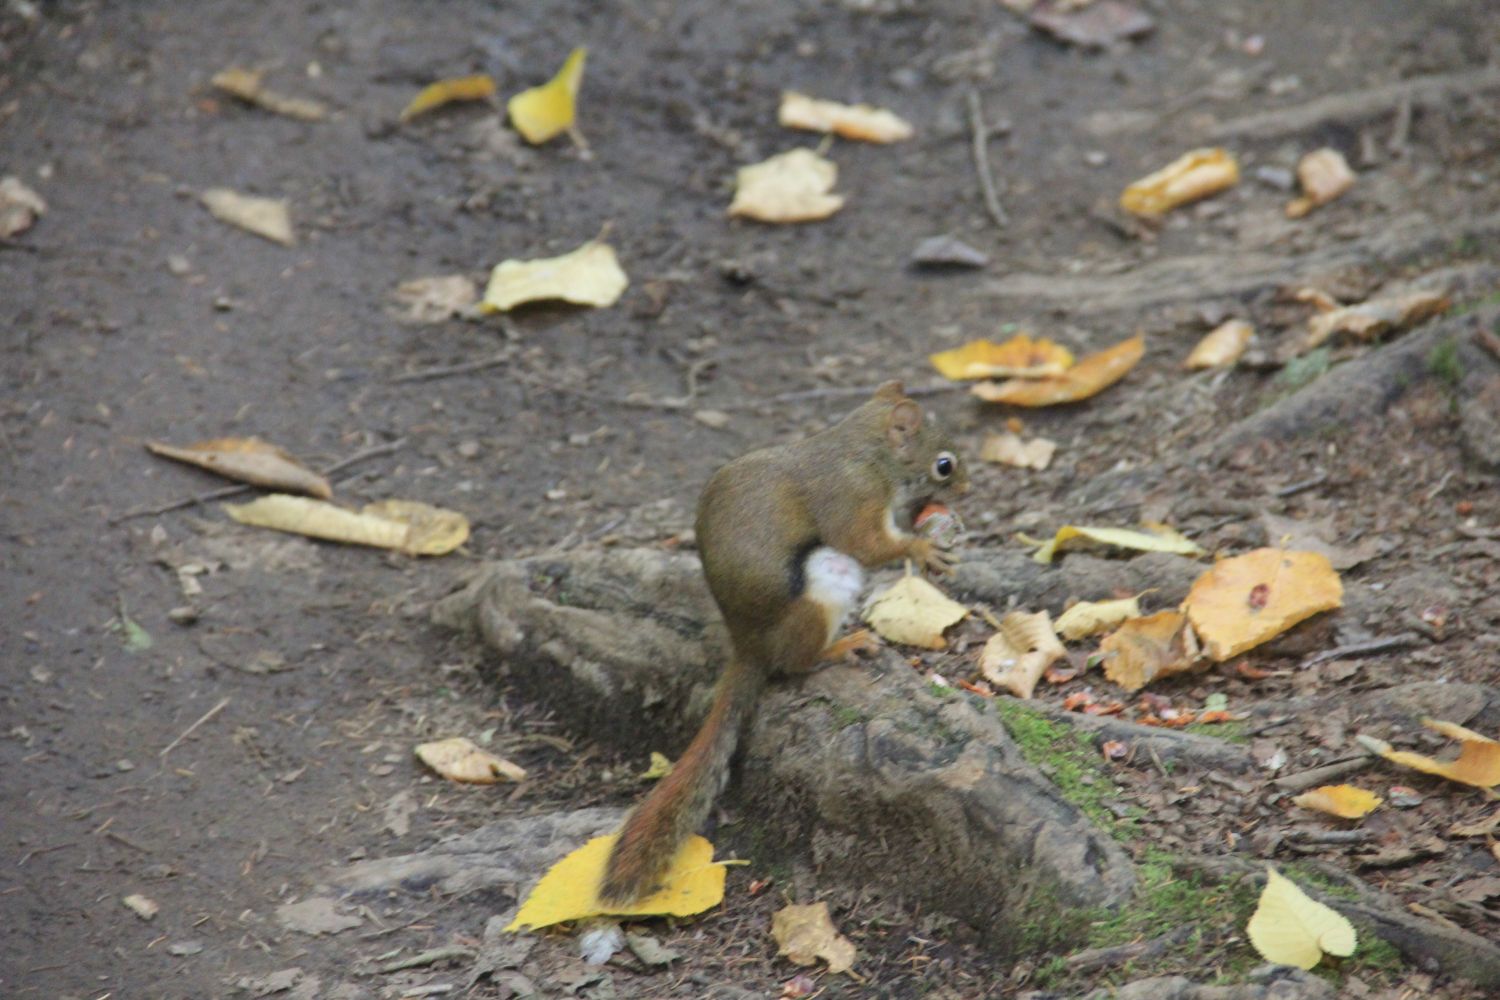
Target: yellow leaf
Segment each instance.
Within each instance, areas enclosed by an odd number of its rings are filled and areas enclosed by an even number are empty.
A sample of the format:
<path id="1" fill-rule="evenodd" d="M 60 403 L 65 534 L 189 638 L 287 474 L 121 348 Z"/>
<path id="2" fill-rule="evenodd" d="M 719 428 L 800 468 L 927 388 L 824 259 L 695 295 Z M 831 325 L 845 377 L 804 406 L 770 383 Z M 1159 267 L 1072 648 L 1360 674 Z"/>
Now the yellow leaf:
<path id="1" fill-rule="evenodd" d="M 283 450 L 257 437 L 215 439 L 179 447 L 151 441 L 146 442 L 146 448 L 154 454 L 195 465 L 229 478 L 268 488 L 304 493 L 322 499 L 328 499 L 333 493 L 327 479 L 308 469 Z"/>
<path id="2" fill-rule="evenodd" d="M 907 139 L 912 136 L 913 130 L 910 124 L 889 110 L 875 108 L 866 104 L 848 105 L 832 101 L 816 99 L 800 93 L 788 91 L 783 94 L 778 114 L 779 123 L 786 127 L 826 133 L 831 132 L 847 139 L 881 143 L 888 143 Z"/>
<path id="3" fill-rule="evenodd" d="M 532 144 L 541 144 L 572 128 L 575 120 L 576 98 L 582 79 L 587 51 L 586 47 L 578 47 L 572 51 L 555 77 L 545 84 L 527 90 L 511 98 L 507 105 L 507 111 L 512 123 L 523 137 Z"/>
<path id="4" fill-rule="evenodd" d="M 1315 208 L 1339 197 L 1353 186 L 1356 176 L 1341 153 L 1336 149 L 1325 147 L 1305 155 L 1298 164 L 1297 173 L 1304 195 L 1287 204 L 1285 214 L 1290 218 L 1300 218 Z"/>
<path id="5" fill-rule="evenodd" d="M 786 957 L 797 965 L 813 965 L 819 957 L 827 960 L 830 973 L 847 973 L 851 968 L 857 952 L 853 943 L 839 933 L 832 923 L 826 902 L 804 905 L 790 904 L 773 915 L 771 932 L 779 947 L 778 954 Z"/>
<path id="6" fill-rule="evenodd" d="M 479 74 L 439 80 L 423 88 L 408 104 L 400 114 L 399 121 L 404 123 L 419 115 L 453 102 L 462 101 L 481 100 L 492 96 L 496 91 L 496 84 L 490 75 Z"/>
<path id="7" fill-rule="evenodd" d="M 942 591 L 924 579 L 914 576 L 906 576 L 872 598 L 864 613 L 864 619 L 883 637 L 891 642 L 941 650 L 946 644 L 942 631 L 966 617 L 969 609 L 947 597 Z"/>
<path id="8" fill-rule="evenodd" d="M 1146 525 L 1149 531 L 1141 531 L 1108 527 L 1067 525 L 1060 528 L 1053 539 L 1042 545 L 1032 557 L 1037 563 L 1050 563 L 1057 553 L 1098 545 L 1110 546 L 1146 552 L 1161 552 L 1196 557 L 1205 554 L 1204 550 L 1185 536 L 1165 525 Z"/>
<path id="9" fill-rule="evenodd" d="M 503 261 L 493 269 L 481 303 L 481 310 L 485 312 L 506 311 L 524 303 L 547 300 L 561 300 L 582 305 L 606 307 L 615 303 L 628 285 L 628 278 L 620 266 L 613 248 L 603 242 L 592 241 L 571 252 L 560 256 L 526 261 L 510 259 Z"/>
<path id="10" fill-rule="evenodd" d="M 1022 332 L 999 344 L 986 339 L 975 340 L 956 348 L 930 355 L 929 360 L 942 376 L 954 381 L 991 378 L 1040 378 L 1061 375 L 1074 364 L 1074 356 L 1067 349 L 1046 338 L 1034 339 L 1028 334 Z"/>
<path id="11" fill-rule="evenodd" d="M 1325 555 L 1313 552 L 1263 548 L 1217 563 L 1194 582 L 1183 607 L 1211 657 L 1220 662 L 1269 640 L 1315 614 L 1342 606 L 1342 583 Z"/>
<path id="12" fill-rule="evenodd" d="M 768 223 L 786 223 L 819 220 L 836 213 L 844 204 L 844 196 L 830 193 L 837 180 L 837 166 L 810 149 L 798 148 L 737 170 L 735 195 L 728 211 L 731 216 L 745 217 Z"/>
<path id="13" fill-rule="evenodd" d="M 1101 642 L 1099 650 L 1105 675 L 1110 681 L 1131 692 L 1138 690 L 1154 680 L 1191 670 L 1198 658 L 1196 641 L 1186 627 L 1186 619 L 1179 611 L 1167 610 L 1148 616 L 1127 620 Z"/>
<path id="14" fill-rule="evenodd" d="M 1120 197 L 1120 207 L 1130 213 L 1143 216 L 1158 216 L 1177 206 L 1206 197 L 1235 185 L 1239 179 L 1237 163 L 1226 150 L 1219 148 L 1204 148 L 1190 151 L 1163 168 L 1129 185 Z"/>
<path id="15" fill-rule="evenodd" d="M 1358 738 L 1360 742 L 1386 759 L 1398 764 L 1475 787 L 1492 788 L 1500 784 L 1500 743 L 1455 723 L 1440 720 L 1423 719 L 1424 726 L 1460 742 L 1460 753 L 1456 760 L 1442 761 L 1414 752 L 1393 750 L 1385 741 L 1362 735 Z"/>
<path id="16" fill-rule="evenodd" d="M 1449 308 L 1450 300 L 1446 293 L 1437 291 L 1421 291 L 1371 300 L 1354 305 L 1340 306 L 1328 299 L 1317 299 L 1315 290 L 1308 290 L 1299 298 L 1316 302 L 1320 312 L 1308 320 L 1306 334 L 1298 348 L 1303 351 L 1315 348 L 1335 334 L 1344 333 L 1362 341 L 1369 341 L 1390 331 L 1402 329 L 1441 314 Z"/>
<path id="17" fill-rule="evenodd" d="M 1049 615 L 1044 611 L 1031 614 L 1014 610 L 1001 619 L 1000 630 L 987 641 L 981 653 L 979 663 L 981 672 L 986 679 L 1022 699 L 1030 698 L 1038 681 L 1049 665 L 1067 654 L 1057 638 Z"/>
<path id="18" fill-rule="evenodd" d="M 650 763 L 648 769 L 639 776 L 643 780 L 657 780 L 665 777 L 670 774 L 674 766 L 673 762 L 663 754 L 653 750 L 650 754 Z"/>
<path id="19" fill-rule="evenodd" d="M 1292 801 L 1301 807 L 1322 812 L 1345 819 L 1359 819 L 1372 811 L 1384 801 L 1372 792 L 1345 784 L 1318 787 L 1293 797 Z"/>
<path id="20" fill-rule="evenodd" d="M 1061 374 L 1033 380 L 1011 379 L 1002 383 L 980 382 L 971 389 L 972 394 L 987 402 L 997 402 L 1026 407 L 1038 407 L 1078 401 L 1094 395 L 1123 378 L 1144 354 L 1144 336 L 1139 334 L 1112 347 L 1084 358 Z"/>
<path id="21" fill-rule="evenodd" d="M 236 522 L 340 542 L 398 550 L 414 555 L 441 555 L 453 551 L 468 538 L 469 522 L 462 514 L 414 501 L 390 500 L 368 505 L 360 513 L 323 501 L 284 494 L 273 494 L 242 505 L 225 504 L 224 509 Z"/>
<path id="22" fill-rule="evenodd" d="M 1358 941 L 1353 925 L 1335 910 L 1309 897 L 1295 884 L 1268 865 L 1267 882 L 1256 909 L 1247 926 L 1247 934 L 1256 951 L 1269 962 L 1310 970 L 1319 962 L 1325 953 L 1341 957 L 1352 956 Z"/>
<path id="23" fill-rule="evenodd" d="M 1226 367 L 1236 362 L 1246 349 L 1254 333 L 1253 328 L 1250 324 L 1240 320 L 1230 320 L 1220 325 L 1201 339 L 1184 362 L 1184 367 L 1191 370 Z"/>
<path id="24" fill-rule="evenodd" d="M 201 200 L 215 218 L 282 245 L 291 246 L 296 242 L 291 223 L 288 201 L 244 195 L 228 189 L 214 188 L 202 192 Z"/>
<path id="25" fill-rule="evenodd" d="M 552 866 L 527 897 L 506 931 L 534 929 L 600 915 L 643 916 L 665 915 L 686 916 L 699 913 L 718 904 L 723 899 L 726 870 L 724 864 L 712 861 L 713 845 L 701 836 L 693 835 L 678 851 L 658 892 L 627 906 L 606 905 L 598 900 L 597 893 L 617 833 L 592 839 Z"/>
<path id="26" fill-rule="evenodd" d="M 981 444 L 979 455 L 981 460 L 1023 468 L 1043 470 L 1049 466 L 1056 449 L 1056 442 L 1041 437 L 1024 442 L 1018 435 L 1008 432 L 988 434 Z"/>
<path id="27" fill-rule="evenodd" d="M 494 783 L 503 779 L 514 782 L 524 781 L 527 772 L 518 765 L 483 750 L 466 737 L 455 737 L 421 744 L 414 748 L 416 756 L 425 764 L 444 777 L 457 782 L 483 784 Z"/>
<path id="28" fill-rule="evenodd" d="M 249 104 L 255 105 L 277 114 L 305 121 L 320 121 L 327 117 L 327 109 L 320 101 L 290 96 L 265 88 L 262 82 L 264 73 L 239 67 L 230 67 L 214 75 L 210 82 L 217 88 Z"/>
<path id="29" fill-rule="evenodd" d="M 1055 631 L 1066 640 L 1075 641 L 1108 630 L 1131 618 L 1137 618 L 1141 615 L 1138 596 L 1122 599 L 1099 602 L 1081 601 L 1071 606 L 1060 615 L 1054 624 Z"/>

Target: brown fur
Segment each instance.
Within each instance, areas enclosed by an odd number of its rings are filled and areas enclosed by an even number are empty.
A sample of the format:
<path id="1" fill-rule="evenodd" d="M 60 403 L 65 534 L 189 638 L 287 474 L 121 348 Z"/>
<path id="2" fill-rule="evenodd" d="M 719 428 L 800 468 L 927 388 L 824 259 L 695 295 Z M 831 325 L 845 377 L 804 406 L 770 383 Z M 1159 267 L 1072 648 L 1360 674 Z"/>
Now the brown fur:
<path id="1" fill-rule="evenodd" d="M 606 866 L 599 898 L 608 903 L 631 903 L 655 891 L 682 842 L 700 827 L 725 781 L 740 732 L 770 676 L 806 673 L 815 667 L 829 640 L 835 612 L 792 588 L 802 569 L 794 564 L 815 546 L 830 546 L 872 568 L 905 556 L 930 569 L 946 570 L 949 558 L 926 539 L 910 535 L 912 506 L 939 494 L 967 489 L 967 478 L 959 461 L 951 478 L 935 480 L 932 465 L 938 454 L 954 451 L 948 439 L 894 381 L 834 427 L 804 440 L 752 452 L 724 466 L 710 479 L 699 502 L 696 530 L 705 576 L 729 629 L 734 655 L 716 687 L 714 701 L 697 735 L 672 769 L 626 819 Z"/>

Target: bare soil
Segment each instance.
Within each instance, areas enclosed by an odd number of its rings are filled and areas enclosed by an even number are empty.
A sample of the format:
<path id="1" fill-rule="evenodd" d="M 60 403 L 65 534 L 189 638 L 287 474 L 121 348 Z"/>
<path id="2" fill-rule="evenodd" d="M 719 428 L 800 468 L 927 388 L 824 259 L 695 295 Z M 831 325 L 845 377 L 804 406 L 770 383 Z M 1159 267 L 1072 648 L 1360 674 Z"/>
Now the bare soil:
<path id="1" fill-rule="evenodd" d="M 1264 358 L 1298 335 L 1308 310 L 1282 293 L 1305 283 L 1355 301 L 1391 281 L 1435 277 L 1452 285 L 1455 308 L 1494 323 L 1500 132 L 1494 89 L 1386 97 L 1260 126 L 1247 118 L 1414 79 L 1478 72 L 1500 47 L 1500 22 L 1486 0 L 1145 3 L 1157 26 L 1145 39 L 1094 52 L 1063 46 L 989 0 L 609 5 L 586 4 L 7 2 L 0 9 L 0 173 L 19 177 L 49 203 L 36 226 L 0 243 L 0 608 L 0 765 L 0 993 L 12 997 L 397 996 L 434 984 L 466 996 L 510 996 L 500 978 L 468 985 L 471 958 L 390 974 L 375 967 L 437 946 L 478 946 L 487 919 L 516 901 L 497 889 L 445 897 L 422 885 L 351 911 L 359 925 L 323 936 L 292 930 L 277 914 L 350 860 L 408 852 L 499 817 L 631 800 L 651 733 L 632 746 L 604 743 L 478 677 L 479 650 L 431 626 L 429 608 L 484 559 L 572 549 L 618 537 L 677 545 L 702 480 L 738 452 L 825 426 L 883 378 L 904 377 L 970 446 L 1017 414 L 932 384 L 928 353 L 1023 328 L 1089 352 L 1144 329 L 1148 355 L 1124 382 L 1086 404 L 1021 417 L 1061 448 L 1046 472 L 984 467 L 966 509 L 974 547 L 1011 545 L 1014 531 L 1164 512 L 1210 548 L 1263 543 L 1262 511 L 1330 524 L 1331 541 L 1380 551 L 1344 578 L 1365 603 L 1257 662 L 1273 676 L 1188 679 L 1160 692 L 1185 707 L 1222 691 L 1235 709 L 1287 705 L 1254 752 L 1290 771 L 1348 754 L 1370 711 L 1351 696 L 1419 679 L 1493 685 L 1497 658 L 1500 498 L 1474 401 L 1500 399 L 1445 341 L 1423 355 L 1400 398 L 1289 441 L 1259 431 L 1218 457 L 1192 449 L 1294 389 L 1274 364 L 1188 377 L 1179 361 L 1214 320 L 1238 314 L 1257 324 Z M 371 451 L 336 480 L 341 499 L 415 498 L 466 512 L 475 532 L 461 554 L 425 561 L 240 528 L 210 502 L 139 515 L 221 487 L 216 478 L 148 456 L 143 441 L 265 436 L 320 467 Z M 808 872 L 753 897 L 737 871 L 724 905 L 701 920 L 651 929 L 684 957 L 667 971 L 582 968 L 566 939 L 545 939 L 546 996 L 776 996 L 793 974 L 764 933 L 780 895 L 818 891 Z M 894 107 L 919 125 L 914 141 L 889 148 L 833 143 L 848 207 L 821 224 L 772 228 L 724 218 L 735 168 L 815 139 L 777 128 L 774 105 L 786 88 Z M 1043 958 L 1002 966 L 949 920 L 840 888 L 835 915 L 865 953 L 863 985 L 825 977 L 829 995 L 979 996 L 1017 993 Z M 607 227 L 633 285 L 614 309 L 533 306 L 503 318 L 412 326 L 393 318 L 389 297 L 398 282 L 570 250 Z M 1388 846 L 1436 835 L 1444 849 L 1360 870 L 1360 877 L 1484 937 L 1500 930 L 1496 898 L 1447 892 L 1500 869 L 1490 840 L 1443 835 L 1496 809 L 1481 793 L 1392 770 L 1422 801 L 1375 824 Z M 488 71 L 505 95 L 546 78 L 576 44 L 591 47 L 579 121 L 591 148 L 525 146 L 483 102 L 393 124 L 415 89 L 440 77 Z M 1241 159 L 1239 186 L 1151 228 L 1113 208 L 1124 184 L 1219 136 Z M 411 758 L 415 742 L 458 733 L 481 736 L 532 773 L 521 787 L 442 784 Z M 1284 218 L 1278 171 L 1321 144 L 1340 148 L 1361 173 L 1352 193 L 1296 223 Z M 285 248 L 223 225 L 197 199 L 216 185 L 290 200 L 300 242 Z M 235 102 L 208 83 L 230 64 L 266 66 L 271 86 L 330 104 L 329 120 L 301 123 Z M 1193 845 L 1226 837 L 1225 807 L 1174 788 L 1149 787 L 1158 841 Z M 907 263 L 921 237 L 952 233 L 992 257 L 985 270 L 934 275 Z M 1006 227 L 987 214 L 973 160 L 969 91 L 981 96 Z M 1466 985 L 1407 965 L 1368 985 L 1372 995 L 1478 996 Z M 1318 649 L 1410 631 L 1419 645 L 1298 669 Z M 972 671 L 973 646 L 922 664 L 949 677 Z M 1233 837 L 1254 838 L 1266 814 L 1237 814 Z M 1353 364 L 1373 347 L 1339 345 L 1328 360 Z M 160 906 L 147 920 L 121 902 L 137 893 Z M 1283 842 L 1246 839 L 1245 850 L 1274 856 Z M 1348 863 L 1359 845 L 1330 845 L 1323 856 Z M 1414 731 L 1371 729 L 1429 750 Z"/>

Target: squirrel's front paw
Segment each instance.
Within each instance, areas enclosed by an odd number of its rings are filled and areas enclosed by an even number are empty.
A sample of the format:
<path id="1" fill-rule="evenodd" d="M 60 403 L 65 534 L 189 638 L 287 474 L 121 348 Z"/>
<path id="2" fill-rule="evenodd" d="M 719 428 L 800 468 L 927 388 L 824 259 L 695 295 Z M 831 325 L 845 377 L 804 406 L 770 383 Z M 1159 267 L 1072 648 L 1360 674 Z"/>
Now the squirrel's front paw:
<path id="1" fill-rule="evenodd" d="M 931 540 L 923 538 L 915 541 L 912 545 L 910 555 L 926 572 L 938 576 L 951 575 L 959 561 L 958 555 L 952 550 L 940 547 Z"/>

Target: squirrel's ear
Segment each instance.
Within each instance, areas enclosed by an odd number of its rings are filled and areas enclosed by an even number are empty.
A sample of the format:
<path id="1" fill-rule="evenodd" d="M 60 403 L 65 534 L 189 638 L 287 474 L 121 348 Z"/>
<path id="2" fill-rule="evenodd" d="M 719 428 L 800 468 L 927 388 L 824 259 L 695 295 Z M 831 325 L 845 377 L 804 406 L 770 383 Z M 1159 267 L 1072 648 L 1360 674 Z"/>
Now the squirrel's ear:
<path id="1" fill-rule="evenodd" d="M 920 429 L 923 420 L 922 411 L 916 403 L 909 399 L 902 398 L 892 409 L 887 419 L 886 435 L 891 447 L 904 454 Z"/>
<path id="2" fill-rule="evenodd" d="M 874 394 L 874 398 L 891 402 L 897 402 L 905 398 L 904 384 L 898 380 L 891 380 L 879 385 Z"/>

